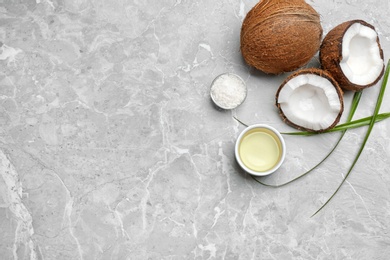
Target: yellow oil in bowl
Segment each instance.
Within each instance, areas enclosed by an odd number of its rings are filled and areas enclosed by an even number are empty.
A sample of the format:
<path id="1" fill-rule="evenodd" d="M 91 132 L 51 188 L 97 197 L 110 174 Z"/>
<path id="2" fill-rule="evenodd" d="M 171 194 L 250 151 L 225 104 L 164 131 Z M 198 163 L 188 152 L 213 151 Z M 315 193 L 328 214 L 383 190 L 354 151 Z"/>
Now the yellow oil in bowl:
<path id="1" fill-rule="evenodd" d="M 277 132 L 276 130 L 269 127 L 261 127 L 251 127 L 242 133 L 238 141 L 236 149 L 236 156 L 240 165 L 248 172 L 257 175 L 266 175 L 276 170 L 284 159 L 285 151 L 284 142 L 281 136 Z"/>

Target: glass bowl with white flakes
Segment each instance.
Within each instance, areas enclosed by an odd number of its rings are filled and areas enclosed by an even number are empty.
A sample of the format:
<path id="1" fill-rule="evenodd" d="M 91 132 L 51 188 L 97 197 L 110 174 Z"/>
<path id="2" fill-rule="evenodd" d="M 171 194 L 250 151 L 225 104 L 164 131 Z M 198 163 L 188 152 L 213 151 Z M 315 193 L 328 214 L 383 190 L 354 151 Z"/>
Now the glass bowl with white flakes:
<path id="1" fill-rule="evenodd" d="M 227 110 L 235 108 L 242 104 L 246 97 L 247 93 L 247 89 L 245 81 L 239 76 L 233 73 L 225 73 L 216 77 L 213 81 L 211 85 L 210 94 L 212 100 L 219 108 Z"/>

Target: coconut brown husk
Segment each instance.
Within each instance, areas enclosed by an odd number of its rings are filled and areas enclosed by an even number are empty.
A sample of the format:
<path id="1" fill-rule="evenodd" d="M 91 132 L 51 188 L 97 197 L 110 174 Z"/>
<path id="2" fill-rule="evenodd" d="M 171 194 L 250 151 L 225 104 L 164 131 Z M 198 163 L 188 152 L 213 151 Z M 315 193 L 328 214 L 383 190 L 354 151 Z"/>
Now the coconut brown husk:
<path id="1" fill-rule="evenodd" d="M 242 24 L 240 41 L 241 43 L 241 52 L 246 63 L 266 73 L 275 74 L 292 71 L 297 69 L 307 64 L 319 49 L 323 31 L 321 26 L 319 14 L 308 4 L 303 0 L 262 0 L 251 9 L 246 16 Z"/>
<path id="2" fill-rule="evenodd" d="M 331 73 L 334 79 L 339 83 L 340 87 L 346 90 L 358 91 L 371 86 L 375 85 L 380 79 L 383 75 L 384 71 L 384 65 L 380 76 L 376 80 L 369 84 L 365 85 L 358 85 L 351 82 L 344 74 L 340 66 L 340 63 L 343 58 L 342 55 L 342 43 L 345 32 L 355 23 L 359 23 L 372 29 L 375 30 L 374 26 L 362 20 L 352 20 L 343 23 L 337 26 L 330 31 L 325 37 L 321 45 L 320 50 L 319 56 L 322 68 L 323 69 Z M 379 37 L 377 37 L 377 42 L 380 53 L 380 56 L 383 60 L 383 51 L 380 44 Z"/>
<path id="3" fill-rule="evenodd" d="M 295 72 L 286 78 L 277 90 L 275 98 L 276 102 L 276 106 L 278 109 L 279 114 L 284 122 L 289 125 L 299 130 L 307 131 L 312 132 L 322 132 L 330 129 L 336 126 L 340 120 L 341 117 L 344 110 L 343 91 L 336 80 L 332 76 L 329 72 L 316 68 L 309 68 L 307 69 L 301 69 Z M 304 74 L 311 74 L 320 76 L 329 80 L 335 88 L 338 95 L 340 101 L 341 107 L 340 111 L 334 122 L 328 128 L 317 130 L 310 129 L 296 124 L 288 119 L 285 115 L 282 110 L 279 102 L 278 103 L 279 94 L 282 89 L 288 81 L 295 77 Z"/>

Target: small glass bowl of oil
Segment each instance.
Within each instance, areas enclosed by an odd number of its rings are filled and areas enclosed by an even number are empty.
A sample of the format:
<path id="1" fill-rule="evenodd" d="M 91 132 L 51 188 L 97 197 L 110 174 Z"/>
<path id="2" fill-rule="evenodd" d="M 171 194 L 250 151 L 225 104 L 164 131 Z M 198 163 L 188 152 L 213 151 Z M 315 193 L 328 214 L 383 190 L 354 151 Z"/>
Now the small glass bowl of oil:
<path id="1" fill-rule="evenodd" d="M 237 161 L 241 168 L 250 174 L 257 176 L 266 176 L 276 171 L 282 164 L 285 158 L 286 150 L 286 146 L 282 135 L 274 128 L 270 126 L 262 124 L 256 124 L 248 127 L 240 134 L 236 142 L 235 149 L 235 156 Z"/>

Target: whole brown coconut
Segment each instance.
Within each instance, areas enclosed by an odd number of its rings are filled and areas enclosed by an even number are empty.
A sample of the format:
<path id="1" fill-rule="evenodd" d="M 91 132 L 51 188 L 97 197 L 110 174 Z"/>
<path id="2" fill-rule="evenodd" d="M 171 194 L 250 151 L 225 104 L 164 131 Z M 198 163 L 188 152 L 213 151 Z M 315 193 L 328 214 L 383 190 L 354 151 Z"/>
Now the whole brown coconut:
<path id="1" fill-rule="evenodd" d="M 319 14 L 308 4 L 303 0 L 262 0 L 250 10 L 244 19 L 241 30 L 241 50 L 243 57 L 247 64 L 256 68 L 266 73 L 275 74 L 292 71 L 306 65 L 317 52 L 321 43 L 322 31 Z"/>
<path id="2" fill-rule="evenodd" d="M 338 25 L 334 28 L 326 35 L 320 48 L 320 60 L 322 68 L 330 72 L 334 78 L 344 90 L 358 91 L 376 84 L 383 75 L 384 71 L 383 51 L 381 47 L 377 33 L 372 25 L 362 20 L 351 20 Z"/>

